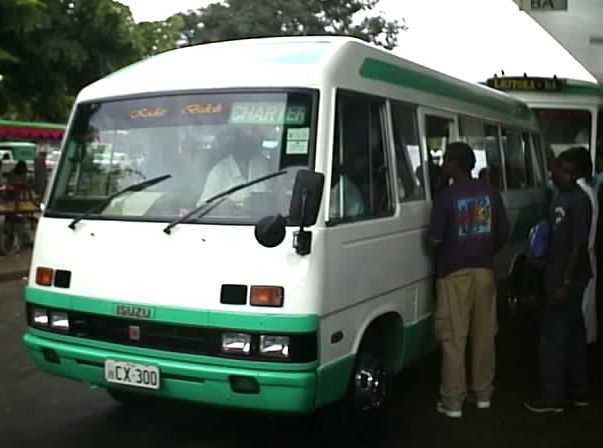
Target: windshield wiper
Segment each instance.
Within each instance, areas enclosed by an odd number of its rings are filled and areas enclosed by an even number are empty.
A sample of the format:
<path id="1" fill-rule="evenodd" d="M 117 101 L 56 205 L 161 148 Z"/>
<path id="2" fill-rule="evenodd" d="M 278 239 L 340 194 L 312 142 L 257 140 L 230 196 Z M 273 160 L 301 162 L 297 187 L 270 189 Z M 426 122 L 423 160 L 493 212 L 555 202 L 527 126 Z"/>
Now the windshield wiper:
<path id="1" fill-rule="evenodd" d="M 87 218 L 94 213 L 99 212 L 106 208 L 115 198 L 129 192 L 134 192 L 143 190 L 149 187 L 172 177 L 171 174 L 164 175 L 147 180 L 129 186 L 112 194 L 105 199 L 71 221 L 71 222 L 68 226 L 70 229 L 75 230 L 76 224 L 82 220 Z"/>
<path id="2" fill-rule="evenodd" d="M 171 234 L 171 229 L 181 223 L 186 221 L 193 216 L 198 215 L 203 216 L 203 212 L 207 213 L 220 203 L 212 204 L 218 200 L 224 198 L 236 192 L 275 177 L 282 176 L 288 172 L 285 170 L 281 170 L 252 180 L 235 186 L 213 196 L 202 202 L 201 204 L 185 215 L 169 223 L 163 230 L 167 235 Z"/>

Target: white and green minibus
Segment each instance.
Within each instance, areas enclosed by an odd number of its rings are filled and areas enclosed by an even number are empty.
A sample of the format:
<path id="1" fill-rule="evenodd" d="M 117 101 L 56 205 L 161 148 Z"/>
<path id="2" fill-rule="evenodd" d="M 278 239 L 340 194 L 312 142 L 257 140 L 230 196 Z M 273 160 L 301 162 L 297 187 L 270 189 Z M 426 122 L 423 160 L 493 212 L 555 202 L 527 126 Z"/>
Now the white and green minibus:
<path id="1" fill-rule="evenodd" d="M 486 81 L 487 85 L 504 92 L 526 103 L 532 110 L 538 119 L 548 157 L 557 156 L 562 152 L 572 147 L 584 147 L 589 151 L 593 165 L 594 180 L 592 186 L 600 198 L 603 181 L 603 86 L 591 82 L 562 78 L 529 77 L 525 75 L 517 77 L 512 76 L 491 78 Z M 598 329 L 597 321 L 596 288 L 600 288 L 600 283 L 597 264 L 596 232 L 592 231 L 590 247 L 591 264 L 594 272 L 593 279 L 586 289 L 583 305 L 588 341 L 593 342 L 597 339 Z"/>
<path id="2" fill-rule="evenodd" d="M 527 231 L 544 208 L 544 172 L 536 120 L 524 103 L 486 87 L 463 82 L 400 58 L 356 39 L 337 36 L 253 39 L 193 46 L 160 54 L 119 71 L 85 88 L 78 96 L 62 146 L 61 157 L 40 219 L 26 294 L 28 327 L 23 341 L 36 364 L 44 371 L 104 388 L 122 402 L 140 396 L 165 397 L 227 407 L 283 413 L 308 413 L 346 398 L 360 411 L 380 409 L 389 393 L 387 379 L 432 349 L 433 261 L 423 242 L 437 185 L 438 163 L 448 140 L 467 140 L 477 152 L 476 173 L 501 189 L 514 223 L 514 233 L 498 264 L 501 277 L 508 274 L 525 247 Z"/>
<path id="3" fill-rule="evenodd" d="M 555 155 L 559 155 L 562 151 L 573 146 L 583 146 L 591 152 L 595 173 L 603 172 L 603 86 L 586 81 L 556 77 L 550 78 L 521 76 L 523 77 L 493 77 L 486 81 L 489 86 L 507 93 L 526 103 L 534 112 L 538 118 L 544 140 L 547 146 Z"/>

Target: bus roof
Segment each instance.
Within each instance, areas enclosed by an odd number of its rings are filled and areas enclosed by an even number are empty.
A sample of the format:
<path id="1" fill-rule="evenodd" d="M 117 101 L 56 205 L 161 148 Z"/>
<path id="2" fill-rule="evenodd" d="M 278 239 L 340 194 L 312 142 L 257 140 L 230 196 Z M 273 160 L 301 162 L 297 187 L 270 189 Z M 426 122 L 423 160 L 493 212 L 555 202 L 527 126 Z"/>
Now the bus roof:
<path id="1" fill-rule="evenodd" d="M 396 56 L 392 53 L 353 37 L 329 36 L 302 36 L 234 40 L 193 46 L 168 51 L 126 67 L 88 86 L 78 95 L 78 102 L 82 102 L 164 92 L 189 92 L 207 89 L 291 87 L 319 88 L 326 85 L 338 85 L 339 76 L 383 83 L 400 88 L 418 91 L 433 98 L 442 98 L 478 107 L 496 114 L 505 114 L 530 124 L 534 123 L 529 109 L 520 101 L 508 95 L 477 84 L 465 82 Z"/>

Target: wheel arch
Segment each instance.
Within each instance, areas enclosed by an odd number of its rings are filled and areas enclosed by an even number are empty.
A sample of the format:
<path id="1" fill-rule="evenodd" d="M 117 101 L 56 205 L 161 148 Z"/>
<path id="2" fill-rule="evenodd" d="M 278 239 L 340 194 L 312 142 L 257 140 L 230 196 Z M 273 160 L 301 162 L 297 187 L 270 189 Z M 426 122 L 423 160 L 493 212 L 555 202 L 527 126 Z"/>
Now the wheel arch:
<path id="1" fill-rule="evenodd" d="M 402 315 L 396 310 L 384 310 L 379 313 L 367 319 L 364 325 L 358 333 L 354 346 L 354 353 L 357 354 L 362 350 L 369 350 L 382 358 L 388 371 L 395 373 L 401 370 L 404 358 L 404 321 Z"/>

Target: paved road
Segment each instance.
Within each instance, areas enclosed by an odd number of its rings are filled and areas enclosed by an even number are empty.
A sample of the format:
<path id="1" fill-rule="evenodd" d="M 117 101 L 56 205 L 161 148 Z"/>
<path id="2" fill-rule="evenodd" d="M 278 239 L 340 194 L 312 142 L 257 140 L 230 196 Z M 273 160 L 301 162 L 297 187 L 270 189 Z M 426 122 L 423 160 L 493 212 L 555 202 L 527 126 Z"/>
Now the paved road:
<path id="1" fill-rule="evenodd" d="M 261 446 L 307 447 L 309 439 L 302 420 L 293 418 L 277 419 L 255 414 L 244 414 L 177 404 L 163 404 L 135 412 L 122 408 L 101 390 L 93 390 L 83 385 L 47 375 L 37 370 L 25 355 L 20 340 L 24 327 L 21 282 L 0 283 L 0 437 L 0 448 L 20 448 L 45 446 L 66 448 L 97 447 L 203 447 L 207 448 Z M 600 402 L 602 369 L 593 349 L 596 363 L 593 376 L 597 381 L 593 389 L 594 404 L 589 409 L 571 410 L 560 416 L 535 416 L 524 410 L 520 403 L 532 392 L 534 376 L 532 322 L 526 319 L 520 322 L 501 315 L 501 328 L 498 340 L 499 345 L 497 386 L 493 409 L 480 411 L 467 406 L 462 420 L 451 420 L 437 414 L 433 409 L 437 396 L 438 356 L 431 356 L 397 378 L 394 386 L 395 400 L 384 433 L 369 446 L 418 447 L 560 448 L 584 446 L 603 447 L 603 428 Z"/>

